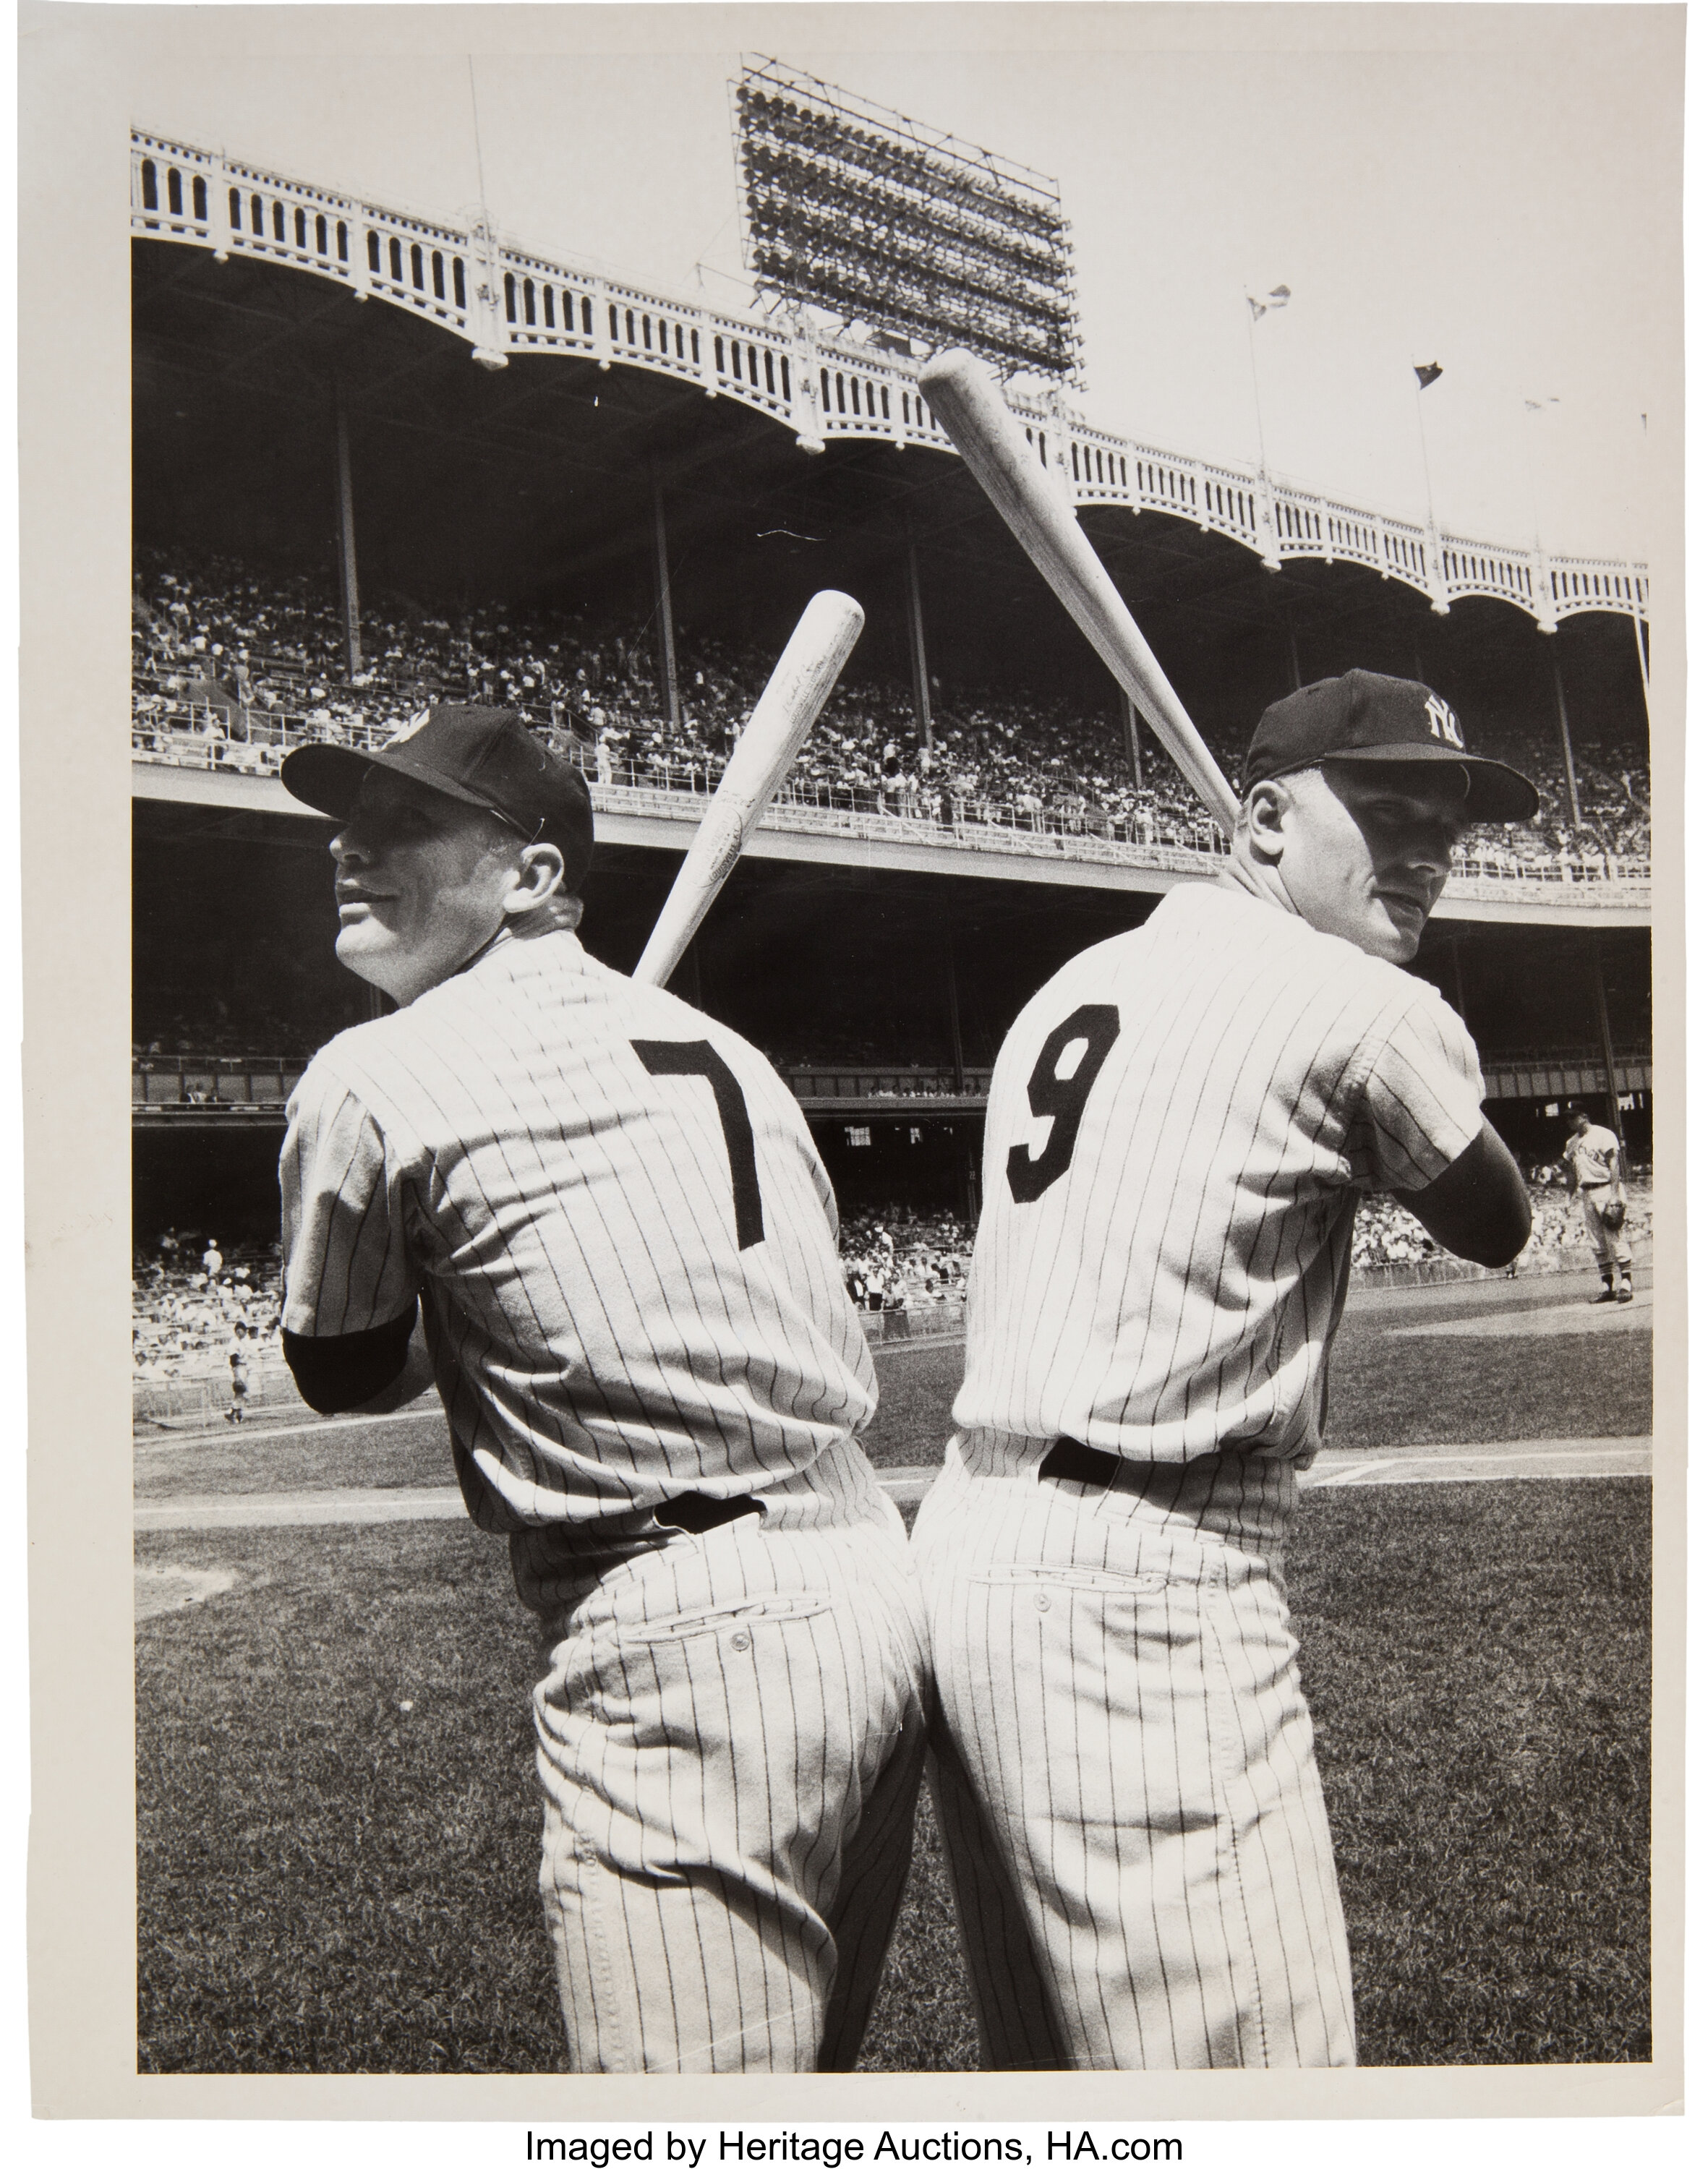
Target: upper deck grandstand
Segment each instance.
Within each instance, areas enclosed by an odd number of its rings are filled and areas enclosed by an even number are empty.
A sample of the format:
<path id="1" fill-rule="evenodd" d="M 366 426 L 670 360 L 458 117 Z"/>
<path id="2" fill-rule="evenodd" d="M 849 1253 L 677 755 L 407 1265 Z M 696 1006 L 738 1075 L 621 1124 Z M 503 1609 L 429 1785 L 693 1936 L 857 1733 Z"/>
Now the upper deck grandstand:
<path id="1" fill-rule="evenodd" d="M 299 736 L 382 734 L 435 691 L 511 698 L 584 753 L 610 789 L 703 789 L 806 594 L 840 584 L 867 605 L 869 628 L 842 693 L 793 781 L 788 799 L 818 813 L 923 815 L 964 845 L 1139 865 L 1152 852 L 1214 849 L 1209 827 L 990 512 L 920 399 L 910 361 L 672 301 L 139 135 L 133 155 L 139 555 L 136 751 L 147 760 L 264 774 Z M 1026 418 L 1205 736 L 1233 775 L 1256 714 L 1289 685 L 1359 663 L 1426 677 L 1454 702 L 1481 742 L 1535 769 L 1546 801 L 1538 824 L 1469 839 L 1464 893 L 1505 880 L 1581 903 L 1633 901 L 1647 873 L 1641 567 L 1560 560 L 1465 541 L 1120 440 L 1076 421 L 1059 404 Z"/>
<path id="2" fill-rule="evenodd" d="M 1214 871 L 1220 838 L 1020 551 L 919 400 L 915 364 L 774 320 L 722 314 L 139 135 L 133 151 L 135 610 L 132 633 L 139 1123 L 205 1132 L 220 1108 L 275 1131 L 294 1064 L 364 1010 L 365 993 L 333 965 L 319 828 L 276 781 L 283 751 L 307 738 L 375 743 L 434 698 L 512 704 L 586 769 L 600 820 L 586 939 L 608 962 L 631 967 L 699 809 L 800 609 L 822 587 L 852 593 L 868 621 L 847 673 L 675 983 L 793 1071 L 840 1188 L 854 1202 L 967 1207 L 987 1068 L 1008 1018 L 1066 954 L 1140 918 L 1166 886 Z M 1234 783 L 1257 714 L 1292 685 L 1358 665 L 1425 679 L 1454 704 L 1473 743 L 1535 775 L 1544 802 L 1535 823 L 1471 834 L 1419 959 L 1479 1038 L 1498 1118 L 1542 1155 L 1541 1109 L 1573 1094 L 1627 1099 L 1646 1124 L 1649 807 L 1643 568 L 1481 546 L 1100 433 L 1059 406 L 1021 412 L 1190 712 Z M 246 882 L 253 908 L 235 924 L 196 885 Z"/>
<path id="3" fill-rule="evenodd" d="M 315 738 L 378 743 L 430 697 L 515 706 L 601 786 L 702 793 L 714 784 L 769 671 L 764 648 L 681 624 L 676 639 L 677 714 L 663 711 L 649 623 L 590 626 L 582 610 L 549 605 L 441 603 L 438 614 L 383 595 L 363 612 L 364 668 L 349 672 L 334 584 L 328 577 L 279 574 L 211 555 L 145 549 L 139 557 L 134 610 L 133 749 L 138 757 L 220 771 L 270 775 L 292 743 Z M 860 675 L 846 675 L 798 760 L 783 804 L 924 819 L 958 834 L 1002 827 L 1059 837 L 1070 852 L 1089 838 L 1211 852 L 1217 845 L 1204 808 L 1161 754 L 1137 770 L 1113 702 L 974 681 L 946 688 L 934 674 L 929 740 L 905 685 Z M 1535 822 L 1472 832 L 1460 856 L 1464 877 L 1636 882 L 1647 871 L 1649 813 L 1644 744 L 1579 729 L 1573 739 L 1576 819 L 1567 797 L 1558 742 L 1529 717 L 1504 714 L 1488 740 L 1538 780 L 1544 807 Z M 1233 739 L 1214 748 L 1237 790 L 1242 748 Z"/>

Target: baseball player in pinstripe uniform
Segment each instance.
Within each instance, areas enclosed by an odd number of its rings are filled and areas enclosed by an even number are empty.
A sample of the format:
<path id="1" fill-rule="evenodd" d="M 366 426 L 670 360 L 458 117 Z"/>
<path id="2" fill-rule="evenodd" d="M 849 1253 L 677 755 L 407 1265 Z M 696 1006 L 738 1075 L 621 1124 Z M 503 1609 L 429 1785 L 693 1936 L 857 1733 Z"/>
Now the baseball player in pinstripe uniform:
<path id="1" fill-rule="evenodd" d="M 852 2065 L 905 1876 L 923 1743 L 923 1628 L 901 1521 L 856 1442 L 876 1402 L 867 1343 L 841 1282 L 831 1191 L 793 1098 L 758 1053 L 711 1020 L 594 962 L 575 937 L 593 827 L 586 786 L 505 711 L 440 706 L 371 758 L 329 745 L 299 749 L 283 765 L 288 788 L 335 819 L 339 958 L 401 1006 L 336 1037 L 315 1058 L 292 1097 L 281 1166 L 286 1261 L 284 1347 L 302 1394 L 319 1410 L 386 1410 L 437 1384 L 469 1514 L 508 1539 L 517 1591 L 544 1621 L 549 1655 L 533 1700 L 545 1818 L 541 1889 L 576 2070 L 798 2070 Z"/>
<path id="2" fill-rule="evenodd" d="M 1226 872 L 1171 890 L 1145 924 L 1072 960 L 1021 1013 L 998 1058 L 986 1121 L 985 1198 L 969 1287 L 968 1362 L 947 1461 L 915 1527 L 942 1714 L 935 1781 L 989 2062 L 1002 2067 L 1198 2067 L 1352 2063 L 1354 2037 L 1344 1925 L 1281 1576 L 1298 1478 L 1321 1443 L 1327 1351 L 1343 1303 L 1359 1196 L 1390 1189 L 1451 1249 L 1492 1264 L 1513 1256 L 1529 1234 L 1529 1197 L 1515 1163 L 1483 1118 L 1477 1055 L 1459 1019 L 1427 983 L 1406 973 L 1465 823 L 1532 813 L 1536 794 L 1513 770 L 1470 756 L 1453 711 L 1423 685 L 1358 671 L 1302 689 L 1264 712 L 1250 749 L 1247 790 Z"/>

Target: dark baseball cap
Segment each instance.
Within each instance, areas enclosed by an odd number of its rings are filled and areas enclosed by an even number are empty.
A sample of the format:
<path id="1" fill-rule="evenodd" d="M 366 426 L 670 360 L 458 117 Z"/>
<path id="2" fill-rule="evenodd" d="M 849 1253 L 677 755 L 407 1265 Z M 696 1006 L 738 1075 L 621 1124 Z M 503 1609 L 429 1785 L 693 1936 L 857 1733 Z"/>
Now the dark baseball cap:
<path id="1" fill-rule="evenodd" d="M 1355 669 L 1342 676 L 1316 681 L 1272 704 L 1262 715 L 1251 743 L 1245 770 L 1246 786 L 1315 767 L 1325 760 L 1455 764 L 1470 777 L 1464 814 L 1470 823 L 1529 821 L 1539 809 L 1539 795 L 1529 780 L 1505 764 L 1468 753 L 1459 719 L 1445 701 L 1421 683 Z"/>
<path id="2" fill-rule="evenodd" d="M 365 776 L 374 767 L 401 775 L 452 799 L 492 812 L 517 830 L 526 842 L 550 841 L 564 855 L 566 892 L 578 892 L 592 857 L 593 820 L 590 793 L 580 771 L 548 751 L 514 711 L 480 706 L 431 706 L 376 750 L 370 752 L 326 743 L 302 746 L 286 757 L 280 776 L 292 796 L 338 821 L 347 819 Z"/>

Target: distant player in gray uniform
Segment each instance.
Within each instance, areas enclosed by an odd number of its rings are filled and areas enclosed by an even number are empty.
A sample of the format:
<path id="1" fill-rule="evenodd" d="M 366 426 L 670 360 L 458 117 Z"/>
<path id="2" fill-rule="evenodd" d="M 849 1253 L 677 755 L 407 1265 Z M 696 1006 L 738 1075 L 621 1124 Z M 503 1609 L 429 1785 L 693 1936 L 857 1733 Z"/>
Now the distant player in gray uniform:
<path id="1" fill-rule="evenodd" d="M 856 1441 L 876 1401 L 867 1346 L 841 1281 L 831 1190 L 793 1097 L 758 1053 L 708 1018 L 593 961 L 575 937 L 593 827 L 585 785 L 504 711 L 439 706 L 371 758 L 332 745 L 300 749 L 283 765 L 287 788 L 334 818 L 339 959 L 402 1006 L 330 1042 L 292 1095 L 284 1154 L 285 1352 L 303 1395 L 319 1410 L 388 1410 L 435 1383 L 448 1415 L 457 1476 L 472 1518 L 508 1538 L 517 1591 L 544 1621 L 550 1655 L 533 1700 L 545 1819 L 541 1888 L 575 2070 L 808 2070 L 852 2065 L 905 1881 L 924 1738 L 922 1623 L 901 1521 Z"/>
<path id="2" fill-rule="evenodd" d="M 1448 1248 L 1494 1266 L 1517 1255 L 1529 1231 L 1529 1196 L 1515 1162 L 1482 1116 L 1479 1063 L 1462 1023 L 1429 984 L 1399 968 L 1412 958 L 1465 823 L 1526 818 L 1537 799 L 1523 776 L 1468 754 L 1454 712 L 1424 685 L 1358 671 L 1302 689 L 1264 712 L 1248 755 L 1247 788 L 1226 871 L 1172 889 L 1145 924 L 1072 960 L 1021 1013 L 997 1059 L 986 1125 L 985 1198 L 969 1283 L 968 1364 L 945 1465 L 915 1527 L 942 1714 L 936 1772 L 940 1811 L 988 2061 L 1000 2067 L 1158 2068 L 1345 2065 L 1356 2060 L 1347 1948 L 1332 1851 L 1281 1574 L 1299 1477 L 1321 1444 L 1328 1349 L 1342 1308 L 1359 1198 L 1391 1190 Z"/>
<path id="3" fill-rule="evenodd" d="M 1619 1138 L 1612 1130 L 1593 1123 L 1581 1109 L 1574 1114 L 1562 1157 L 1567 1172 L 1568 1191 L 1577 1196 L 1583 1222 L 1600 1273 L 1601 1288 L 1595 1302 L 1632 1301 L 1632 1252 L 1623 1225 L 1627 1199 L 1623 1176 L 1623 1154 Z"/>

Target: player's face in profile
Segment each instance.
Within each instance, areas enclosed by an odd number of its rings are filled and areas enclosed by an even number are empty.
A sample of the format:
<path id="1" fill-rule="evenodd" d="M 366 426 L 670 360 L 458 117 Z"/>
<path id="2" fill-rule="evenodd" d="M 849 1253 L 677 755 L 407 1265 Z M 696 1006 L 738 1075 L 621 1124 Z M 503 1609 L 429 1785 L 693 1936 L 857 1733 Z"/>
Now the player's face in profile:
<path id="1" fill-rule="evenodd" d="M 1280 873 L 1295 909 L 1317 930 L 1340 935 L 1369 954 L 1402 965 L 1415 957 L 1426 922 L 1449 877 L 1451 850 L 1463 834 L 1466 774 L 1457 766 L 1382 762 L 1326 762 L 1321 770 L 1287 779 L 1293 787 Z"/>
<path id="2" fill-rule="evenodd" d="M 347 967 L 404 1005 L 450 976 L 492 938 L 504 921 L 504 900 L 515 883 L 515 841 L 494 816 L 382 769 L 369 770 L 349 818 L 332 842 L 339 923 L 335 953 Z"/>

